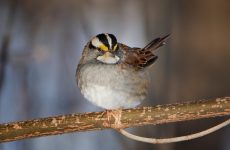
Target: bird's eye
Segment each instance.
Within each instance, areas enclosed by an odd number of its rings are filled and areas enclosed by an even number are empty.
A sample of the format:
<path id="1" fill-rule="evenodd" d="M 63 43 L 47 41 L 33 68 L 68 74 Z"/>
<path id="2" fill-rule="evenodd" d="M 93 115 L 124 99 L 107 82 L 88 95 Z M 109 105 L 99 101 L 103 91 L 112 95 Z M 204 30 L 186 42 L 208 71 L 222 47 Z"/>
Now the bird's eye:
<path id="1" fill-rule="evenodd" d="M 92 45 L 92 43 L 90 41 L 89 48 L 91 49 L 95 49 L 96 47 Z"/>
<path id="2" fill-rule="evenodd" d="M 95 49 L 99 52 L 101 52 L 104 51 L 99 48 Z"/>

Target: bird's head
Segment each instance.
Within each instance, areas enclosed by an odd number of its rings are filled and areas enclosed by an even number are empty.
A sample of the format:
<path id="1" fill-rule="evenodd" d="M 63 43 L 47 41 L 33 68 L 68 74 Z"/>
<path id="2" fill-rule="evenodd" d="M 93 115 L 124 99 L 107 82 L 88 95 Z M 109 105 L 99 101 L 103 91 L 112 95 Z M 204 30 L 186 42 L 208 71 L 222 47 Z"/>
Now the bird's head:
<path id="1" fill-rule="evenodd" d="M 101 33 L 103 34 L 99 34 L 92 38 L 89 43 L 89 51 L 88 53 L 93 55 L 93 58 L 94 56 L 96 60 L 106 64 L 116 64 L 120 59 L 120 58 L 117 54 L 118 48 L 119 50 L 119 45 L 118 45 L 116 37 L 112 34 L 106 33 Z"/>

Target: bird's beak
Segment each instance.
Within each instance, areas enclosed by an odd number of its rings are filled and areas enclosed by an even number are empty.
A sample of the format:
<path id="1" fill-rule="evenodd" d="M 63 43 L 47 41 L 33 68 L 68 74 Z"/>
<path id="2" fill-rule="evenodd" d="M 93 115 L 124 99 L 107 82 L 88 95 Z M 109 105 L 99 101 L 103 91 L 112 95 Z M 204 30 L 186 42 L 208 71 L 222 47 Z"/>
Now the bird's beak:
<path id="1" fill-rule="evenodd" d="M 98 56 L 97 59 L 98 60 L 104 63 L 110 64 L 114 64 L 118 62 L 120 59 L 119 57 L 115 55 L 110 52 L 105 52 L 102 56 Z"/>
<path id="2" fill-rule="evenodd" d="M 114 57 L 114 56 L 115 55 L 110 52 L 106 52 L 104 55 L 105 58 Z"/>

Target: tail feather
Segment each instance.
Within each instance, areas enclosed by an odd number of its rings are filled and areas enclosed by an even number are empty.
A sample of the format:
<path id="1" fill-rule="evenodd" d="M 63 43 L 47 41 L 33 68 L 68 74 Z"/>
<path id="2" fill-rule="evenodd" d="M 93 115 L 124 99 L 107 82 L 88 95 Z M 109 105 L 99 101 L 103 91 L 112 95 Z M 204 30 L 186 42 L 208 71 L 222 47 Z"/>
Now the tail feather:
<path id="1" fill-rule="evenodd" d="M 152 51 L 160 47 L 161 45 L 162 47 L 165 43 L 165 40 L 171 35 L 169 34 L 161 38 L 160 37 L 155 39 L 152 41 L 141 50 L 145 50 L 144 51 L 147 49 Z"/>

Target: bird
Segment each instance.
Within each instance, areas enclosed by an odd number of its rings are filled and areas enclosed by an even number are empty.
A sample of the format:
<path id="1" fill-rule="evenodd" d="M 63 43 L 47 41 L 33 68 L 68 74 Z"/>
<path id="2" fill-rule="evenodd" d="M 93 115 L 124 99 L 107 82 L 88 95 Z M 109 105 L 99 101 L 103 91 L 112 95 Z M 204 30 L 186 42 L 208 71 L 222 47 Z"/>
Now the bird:
<path id="1" fill-rule="evenodd" d="M 146 99 L 150 82 L 149 71 L 151 67 L 158 58 L 153 52 L 160 47 L 165 44 L 166 39 L 169 37 L 169 34 L 165 36 L 157 38 L 153 40 L 143 48 L 133 47 L 128 46 L 124 44 L 118 42 L 116 37 L 110 33 L 101 33 L 91 38 L 89 42 L 85 46 L 82 53 L 80 60 L 77 66 L 76 73 L 76 81 L 79 88 L 84 97 L 89 101 L 95 105 L 107 110 L 133 108 L 141 104 L 142 100 Z"/>

